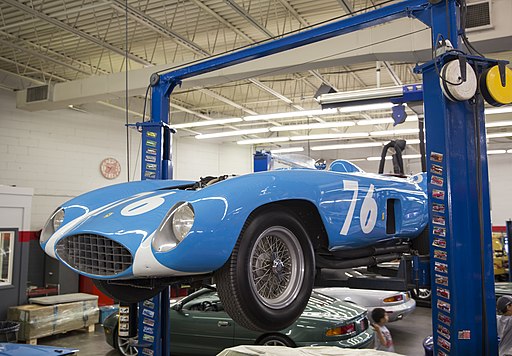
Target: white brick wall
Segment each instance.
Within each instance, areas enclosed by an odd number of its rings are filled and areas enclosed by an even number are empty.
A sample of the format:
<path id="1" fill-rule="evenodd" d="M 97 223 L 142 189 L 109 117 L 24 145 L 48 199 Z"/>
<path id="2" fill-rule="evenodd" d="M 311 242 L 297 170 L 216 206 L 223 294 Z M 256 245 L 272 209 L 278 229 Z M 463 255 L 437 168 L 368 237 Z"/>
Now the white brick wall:
<path id="1" fill-rule="evenodd" d="M 64 110 L 29 112 L 15 109 L 15 95 L 0 90 L 0 185 L 13 185 L 23 187 L 33 187 L 35 191 L 33 202 L 31 230 L 41 229 L 45 221 L 58 205 L 79 194 L 104 186 L 126 181 L 126 132 L 124 124 L 124 114 L 120 111 L 115 118 L 100 114 L 84 113 L 71 110 Z M 249 173 L 252 169 L 252 161 L 251 148 L 234 145 L 218 145 L 200 142 L 194 139 L 184 139 L 183 145 L 179 139 L 174 141 L 175 179 L 197 179 L 201 176 L 234 173 Z M 99 170 L 99 164 L 105 157 L 114 157 L 121 163 L 122 171 L 120 176 L 112 181 L 102 177 Z M 130 129 L 131 143 L 131 179 L 139 179 L 140 175 L 138 152 L 140 145 L 140 134 Z"/>

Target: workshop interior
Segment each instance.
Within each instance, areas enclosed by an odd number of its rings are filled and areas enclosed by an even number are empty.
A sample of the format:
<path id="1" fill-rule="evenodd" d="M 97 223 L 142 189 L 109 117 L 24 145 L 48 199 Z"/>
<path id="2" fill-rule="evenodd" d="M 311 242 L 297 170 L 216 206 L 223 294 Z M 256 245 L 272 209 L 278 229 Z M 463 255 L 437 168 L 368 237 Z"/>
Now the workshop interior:
<path id="1" fill-rule="evenodd" d="M 512 332 L 504 328 L 512 306 L 510 177 L 512 170 L 512 1 L 504 0 L 5 0 L 0 3 L 0 330 L 0 355 L 222 355 L 383 355 L 505 355 L 512 352 Z"/>

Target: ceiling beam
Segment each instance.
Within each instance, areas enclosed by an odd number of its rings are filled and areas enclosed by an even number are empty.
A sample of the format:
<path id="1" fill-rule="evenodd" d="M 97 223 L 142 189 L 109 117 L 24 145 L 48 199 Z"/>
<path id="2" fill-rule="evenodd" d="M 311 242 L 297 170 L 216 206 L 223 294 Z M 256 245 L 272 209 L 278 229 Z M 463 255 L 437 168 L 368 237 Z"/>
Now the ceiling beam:
<path id="1" fill-rule="evenodd" d="M 265 27 L 258 22 L 239 5 L 233 0 L 224 0 L 232 9 L 249 22 L 256 28 L 269 37 L 274 37 L 274 34 Z"/>
<path id="2" fill-rule="evenodd" d="M 45 55 L 39 52 L 16 44 L 11 42 L 0 39 L 0 44 L 4 45 L 8 47 L 12 47 L 19 50 L 29 54 L 33 56 L 37 57 L 46 61 L 52 62 L 56 64 L 73 70 L 79 72 L 86 74 L 91 74 L 90 72 L 77 68 L 69 64 L 56 59 Z"/>
<path id="3" fill-rule="evenodd" d="M 258 113 L 243 106 L 209 89 L 203 88 L 195 88 L 197 89 L 201 92 L 216 99 L 236 108 L 241 110 L 251 115 L 257 115 Z"/>
<path id="4" fill-rule="evenodd" d="M 250 43 L 255 42 L 255 40 L 250 37 L 243 32 L 220 15 L 204 4 L 199 0 L 191 0 L 194 4 L 204 11 L 211 15 L 213 17 L 218 21 L 230 29 L 238 35 L 243 38 Z"/>
<path id="5" fill-rule="evenodd" d="M 77 36 L 85 39 L 100 46 L 106 48 L 119 55 L 126 56 L 130 59 L 140 64 L 147 65 L 151 65 L 153 64 L 131 53 L 125 53 L 125 51 L 113 45 L 87 33 L 77 29 L 59 20 L 49 16 L 19 2 L 16 0 L 2 0 L 6 3 L 25 12 L 30 14 L 35 17 L 39 18 L 55 26 L 73 34 Z"/>
<path id="6" fill-rule="evenodd" d="M 126 6 L 124 2 L 119 0 L 113 0 L 111 3 L 113 9 L 123 15 L 127 11 L 130 18 L 148 28 L 154 31 L 170 38 L 180 45 L 197 54 L 209 57 L 210 53 L 193 42 L 152 18 L 141 11 L 130 6 L 126 10 Z"/>

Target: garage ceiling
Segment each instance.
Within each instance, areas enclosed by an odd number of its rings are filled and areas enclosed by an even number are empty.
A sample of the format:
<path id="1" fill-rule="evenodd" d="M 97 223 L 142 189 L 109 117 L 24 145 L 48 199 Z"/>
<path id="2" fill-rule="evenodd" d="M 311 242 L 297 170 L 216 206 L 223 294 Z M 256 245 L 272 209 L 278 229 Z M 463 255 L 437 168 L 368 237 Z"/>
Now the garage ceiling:
<path id="1" fill-rule="evenodd" d="M 3 0 L 0 4 L 0 89 L 19 91 L 37 85 L 70 82 L 124 72 L 127 57 L 129 70 L 134 73 L 143 69 L 163 68 L 202 59 L 347 16 L 364 12 L 399 1 L 367 0 L 188 0 L 179 1 L 143 0 L 50 0 L 27 1 Z M 381 133 L 393 129 L 392 124 L 380 121 L 372 126 L 367 120 L 390 119 L 390 110 L 371 111 L 329 115 L 247 121 L 241 118 L 253 115 L 320 109 L 313 97 L 321 84 L 329 85 L 339 91 L 347 91 L 420 82 L 420 78 L 413 73 L 415 62 L 395 60 L 357 63 L 340 61 L 333 66 L 310 69 L 268 72 L 226 83 L 177 89 L 172 97 L 172 123 L 177 124 L 209 121 L 224 118 L 235 118 L 231 123 L 181 128 L 178 135 L 187 136 L 253 129 L 268 129 L 259 133 L 211 138 L 212 142 L 234 142 L 263 139 L 268 142 L 252 141 L 259 148 L 273 149 L 295 147 L 322 151 L 323 157 L 365 158 L 360 149 L 334 148 L 325 151 L 322 146 L 341 144 L 384 142 L 395 137 L 417 140 L 417 133 L 410 131 L 406 134 Z M 488 129 L 490 134 L 503 133 L 490 139 L 490 149 L 512 149 L 509 136 L 505 136 L 512 125 L 512 113 L 488 116 L 488 121 L 496 124 Z M 73 109 L 92 110 L 96 105 L 124 110 L 124 99 L 118 95 L 107 100 L 74 104 Z M 144 101 L 143 90 L 130 95 L 129 108 L 133 121 L 140 120 Z M 288 128 L 281 132 L 283 125 L 343 122 L 348 126 L 325 128 Z M 416 129 L 415 115 L 411 115 L 408 122 L 395 129 Z M 503 50 L 491 56 L 511 60 L 512 52 Z M 485 52 L 497 52 L 483 42 Z M 361 133 L 360 137 L 346 137 L 345 133 Z"/>

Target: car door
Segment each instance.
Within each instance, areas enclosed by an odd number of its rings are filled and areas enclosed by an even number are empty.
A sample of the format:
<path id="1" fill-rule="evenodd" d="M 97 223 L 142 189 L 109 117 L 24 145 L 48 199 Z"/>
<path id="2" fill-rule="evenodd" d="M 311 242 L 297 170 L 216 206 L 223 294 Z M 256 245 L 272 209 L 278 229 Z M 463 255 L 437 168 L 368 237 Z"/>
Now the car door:
<path id="1" fill-rule="evenodd" d="M 234 321 L 223 310 L 216 292 L 214 291 L 207 291 L 185 302 L 180 310 L 174 308 L 170 310 L 171 332 L 171 353 L 182 355 L 215 355 L 226 348 L 233 346 L 234 326 Z"/>

